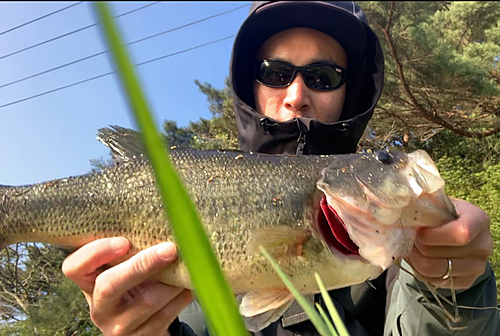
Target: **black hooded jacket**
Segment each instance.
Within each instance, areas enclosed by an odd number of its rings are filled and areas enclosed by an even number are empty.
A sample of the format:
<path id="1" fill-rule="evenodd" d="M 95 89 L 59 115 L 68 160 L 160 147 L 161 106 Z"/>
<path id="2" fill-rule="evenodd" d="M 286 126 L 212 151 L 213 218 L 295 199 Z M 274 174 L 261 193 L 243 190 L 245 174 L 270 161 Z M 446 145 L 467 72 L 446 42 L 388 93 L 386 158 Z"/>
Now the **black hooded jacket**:
<path id="1" fill-rule="evenodd" d="M 372 115 L 381 93 L 384 79 L 384 60 L 378 37 L 369 26 L 361 9 L 354 2 L 330 1 L 281 1 L 279 2 L 254 2 L 248 17 L 242 25 L 235 40 L 231 61 L 230 78 L 234 94 L 236 118 L 240 142 L 242 150 L 279 154 L 283 153 L 296 154 L 299 141 L 304 145 L 303 154 L 339 154 L 355 152 L 358 143 Z M 335 38 L 343 47 L 346 52 L 348 61 L 347 70 L 347 94 L 340 120 L 331 124 L 325 124 L 310 118 L 297 118 L 284 122 L 279 122 L 271 118 L 264 117 L 256 111 L 253 93 L 253 67 L 259 47 L 271 36 L 281 31 L 293 27 L 306 27 L 321 31 Z"/>
<path id="2" fill-rule="evenodd" d="M 342 154 L 355 152 L 359 141 L 373 113 L 382 91 L 384 76 L 384 58 L 378 37 L 368 24 L 364 13 L 358 5 L 349 1 L 280 1 L 276 2 L 254 2 L 247 18 L 241 27 L 235 40 L 231 61 L 230 76 L 234 97 L 236 118 L 240 143 L 242 150 L 276 154 Z M 328 125 L 315 119 L 302 117 L 283 122 L 261 115 L 255 109 L 253 66 L 257 60 L 258 50 L 268 38 L 279 32 L 294 27 L 304 27 L 318 30 L 331 36 L 341 44 L 347 54 L 347 86 L 345 102 L 339 121 Z M 374 281 L 330 292 L 339 312 L 352 335 L 382 335 L 384 329 L 386 294 L 385 273 Z M 301 309 L 297 305 L 293 305 L 282 318 L 258 334 L 263 335 L 317 335 L 316 331 Z M 321 298 L 317 294 L 315 301 L 321 303 Z"/>

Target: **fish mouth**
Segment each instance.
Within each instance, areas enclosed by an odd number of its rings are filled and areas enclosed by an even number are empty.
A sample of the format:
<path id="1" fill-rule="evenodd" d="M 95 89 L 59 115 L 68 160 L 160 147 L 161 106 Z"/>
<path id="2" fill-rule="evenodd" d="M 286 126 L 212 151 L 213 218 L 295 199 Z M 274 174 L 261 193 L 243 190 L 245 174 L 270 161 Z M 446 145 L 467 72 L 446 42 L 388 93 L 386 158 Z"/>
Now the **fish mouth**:
<path id="1" fill-rule="evenodd" d="M 318 210 L 316 228 L 323 240 L 330 249 L 341 253 L 347 256 L 360 256 L 359 252 L 359 248 L 351 239 L 346 229 L 346 226 L 344 222 L 339 216 L 333 207 L 330 206 L 327 201 L 326 196 L 323 196 L 320 202 L 320 206 Z"/>

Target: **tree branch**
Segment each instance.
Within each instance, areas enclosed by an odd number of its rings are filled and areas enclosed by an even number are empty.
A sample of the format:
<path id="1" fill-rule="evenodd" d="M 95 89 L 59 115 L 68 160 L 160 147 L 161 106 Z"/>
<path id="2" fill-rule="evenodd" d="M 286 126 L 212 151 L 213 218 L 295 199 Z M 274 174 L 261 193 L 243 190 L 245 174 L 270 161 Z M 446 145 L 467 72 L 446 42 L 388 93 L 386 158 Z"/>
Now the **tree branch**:
<path id="1" fill-rule="evenodd" d="M 436 110 L 430 111 L 422 106 L 417 100 L 410 88 L 407 82 L 402 65 L 397 54 L 390 32 L 390 27 L 389 23 L 391 22 L 394 8 L 394 3 L 392 1 L 388 21 L 386 27 L 383 28 L 380 24 L 376 23 L 377 26 L 382 32 L 386 41 L 391 56 L 396 65 L 397 75 L 404 93 L 408 98 L 410 102 L 422 116 L 428 120 L 454 132 L 455 133 L 466 137 L 477 138 L 483 138 L 500 132 L 500 126 L 496 127 L 480 132 L 471 132 L 454 126 L 439 116 Z"/>

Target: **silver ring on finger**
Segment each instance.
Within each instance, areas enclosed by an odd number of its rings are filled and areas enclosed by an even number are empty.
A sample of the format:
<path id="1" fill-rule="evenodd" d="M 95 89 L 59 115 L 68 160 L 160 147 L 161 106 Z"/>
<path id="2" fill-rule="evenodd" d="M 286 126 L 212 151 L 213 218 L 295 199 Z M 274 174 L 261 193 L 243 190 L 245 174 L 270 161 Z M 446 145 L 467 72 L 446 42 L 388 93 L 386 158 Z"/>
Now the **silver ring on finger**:
<path id="1" fill-rule="evenodd" d="M 446 258 L 448 263 L 448 267 L 446 272 L 444 276 L 442 276 L 442 280 L 446 280 L 450 278 L 453 267 L 452 268 L 452 263 L 451 259 L 447 258 Z"/>

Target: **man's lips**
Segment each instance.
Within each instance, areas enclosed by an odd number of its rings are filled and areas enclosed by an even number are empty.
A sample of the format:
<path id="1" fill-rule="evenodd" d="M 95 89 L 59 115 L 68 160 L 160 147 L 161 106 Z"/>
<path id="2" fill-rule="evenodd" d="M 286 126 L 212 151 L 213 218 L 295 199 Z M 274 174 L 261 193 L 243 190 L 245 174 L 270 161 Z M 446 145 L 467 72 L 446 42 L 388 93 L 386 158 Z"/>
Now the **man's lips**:
<path id="1" fill-rule="evenodd" d="M 323 197 L 320 203 L 321 210 L 318 216 L 318 224 L 319 230 L 322 235 L 329 246 L 334 248 L 342 253 L 346 255 L 353 255 L 351 254 L 359 255 L 359 248 L 350 238 L 346 230 L 345 225 L 334 209 L 327 204 L 326 197 Z"/>

